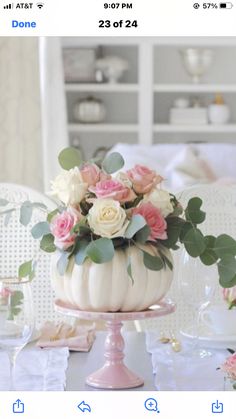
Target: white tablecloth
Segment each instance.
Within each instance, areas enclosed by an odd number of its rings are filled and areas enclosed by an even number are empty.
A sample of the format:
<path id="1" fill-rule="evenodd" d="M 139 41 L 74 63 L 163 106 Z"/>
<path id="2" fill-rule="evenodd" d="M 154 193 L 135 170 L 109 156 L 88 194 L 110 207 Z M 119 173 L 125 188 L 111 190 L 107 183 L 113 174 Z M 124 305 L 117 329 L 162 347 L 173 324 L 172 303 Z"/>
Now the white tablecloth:
<path id="1" fill-rule="evenodd" d="M 170 344 L 161 344 L 156 333 L 146 333 L 146 344 L 148 352 L 152 354 L 152 362 L 153 372 L 155 375 L 155 385 L 158 390 L 164 390 L 169 391 L 173 390 L 180 391 L 188 390 L 197 391 L 224 391 L 224 373 L 217 368 L 222 364 L 226 357 L 230 355 L 227 350 L 218 350 L 210 349 L 212 356 L 201 359 L 192 358 L 185 355 L 185 352 L 191 345 L 182 341 L 182 350 L 179 352 L 174 352 Z"/>
<path id="2" fill-rule="evenodd" d="M 69 352 L 68 348 L 44 349 L 36 348 L 32 346 L 28 346 L 18 354 L 14 377 L 14 386 L 15 390 L 28 391 L 62 391 L 65 389 L 66 381 L 66 371 L 68 364 L 68 360 Z M 0 391 L 7 390 L 9 389 L 9 362 L 7 354 L 0 350 Z"/>

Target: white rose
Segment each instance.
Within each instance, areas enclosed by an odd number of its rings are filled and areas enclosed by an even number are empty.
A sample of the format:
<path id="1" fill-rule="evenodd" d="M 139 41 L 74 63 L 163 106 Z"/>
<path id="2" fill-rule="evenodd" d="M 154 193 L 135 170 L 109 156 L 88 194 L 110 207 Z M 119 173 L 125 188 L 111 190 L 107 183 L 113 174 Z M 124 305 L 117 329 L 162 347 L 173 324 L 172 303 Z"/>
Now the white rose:
<path id="1" fill-rule="evenodd" d="M 73 168 L 68 171 L 64 171 L 56 177 L 54 181 L 51 182 L 52 193 L 51 194 L 56 197 L 60 200 L 66 205 L 76 205 L 82 201 L 86 193 L 88 188 L 88 184 L 83 181 L 80 171 L 77 167 Z"/>
<path id="2" fill-rule="evenodd" d="M 93 207 L 89 211 L 88 218 L 88 222 L 90 226 L 94 233 L 100 236 L 108 238 L 122 237 L 127 227 L 129 222 L 127 219 L 125 210 L 121 207 L 119 202 L 111 199 L 95 199 Z"/>
<path id="3" fill-rule="evenodd" d="M 144 201 L 152 203 L 155 207 L 159 209 L 163 217 L 167 217 L 170 213 L 172 213 L 174 209 L 172 204 L 171 202 L 171 198 L 170 194 L 166 191 L 162 189 L 154 189 L 149 193 L 144 196 Z"/>
<path id="4" fill-rule="evenodd" d="M 132 187 L 132 183 L 128 177 L 126 173 L 122 172 L 119 172 L 115 177 L 116 181 L 117 180 L 125 186 L 131 189 Z"/>

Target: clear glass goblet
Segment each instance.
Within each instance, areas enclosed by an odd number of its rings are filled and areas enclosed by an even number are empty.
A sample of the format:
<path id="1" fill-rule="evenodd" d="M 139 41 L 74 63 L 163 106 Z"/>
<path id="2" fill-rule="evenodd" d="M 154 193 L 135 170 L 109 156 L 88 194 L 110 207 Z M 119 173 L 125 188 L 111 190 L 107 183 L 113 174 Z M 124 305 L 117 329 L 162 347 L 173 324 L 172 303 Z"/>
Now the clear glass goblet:
<path id="1" fill-rule="evenodd" d="M 190 350 L 184 354 L 192 357 L 203 358 L 213 355 L 209 350 L 199 347 L 199 340 L 201 321 L 202 312 L 211 302 L 215 292 L 217 284 L 217 272 L 215 266 L 204 266 L 198 258 L 193 258 L 185 251 L 183 251 L 180 258 L 180 262 L 178 272 L 178 280 L 181 294 L 185 303 L 191 306 L 194 311 L 194 319 L 192 331 L 193 335 L 193 344 Z"/>
<path id="2" fill-rule="evenodd" d="M 14 390 L 14 371 L 16 359 L 17 356 L 24 346 L 30 341 L 34 328 L 34 315 L 33 304 L 30 281 L 14 277 L 8 278 L 0 278 L 0 347 L 8 354 L 10 365 L 10 386 L 9 390 Z"/>

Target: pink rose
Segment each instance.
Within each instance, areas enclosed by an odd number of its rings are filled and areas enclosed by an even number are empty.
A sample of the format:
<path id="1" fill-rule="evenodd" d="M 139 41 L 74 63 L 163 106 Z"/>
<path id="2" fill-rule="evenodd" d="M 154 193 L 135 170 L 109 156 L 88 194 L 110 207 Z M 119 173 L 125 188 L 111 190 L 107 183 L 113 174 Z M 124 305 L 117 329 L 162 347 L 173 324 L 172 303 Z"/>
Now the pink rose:
<path id="1" fill-rule="evenodd" d="M 227 358 L 224 363 L 221 367 L 222 370 L 227 373 L 228 376 L 233 379 L 236 379 L 236 353 L 234 353 L 234 354 Z"/>
<path id="2" fill-rule="evenodd" d="M 142 215 L 150 229 L 150 235 L 148 239 L 149 240 L 155 241 L 157 239 L 165 240 L 167 237 L 166 228 L 167 230 L 167 224 L 165 220 L 161 214 L 160 210 L 152 205 L 150 202 L 149 202 L 141 204 L 139 207 L 133 209 L 131 213 L 135 215 L 138 214 Z"/>
<path id="3" fill-rule="evenodd" d="M 122 203 L 134 200 L 136 197 L 135 193 L 131 189 L 120 182 L 116 180 L 112 179 L 108 180 L 104 180 L 97 183 L 95 187 L 90 187 L 89 190 L 95 194 L 97 198 L 109 198 L 113 199 Z"/>
<path id="4" fill-rule="evenodd" d="M 11 294 L 12 295 L 13 292 L 7 287 L 4 287 L 0 292 L 0 296 L 4 298 L 8 298 Z"/>
<path id="5" fill-rule="evenodd" d="M 149 192 L 158 184 L 164 179 L 154 171 L 144 166 L 138 165 L 134 165 L 136 166 L 132 169 L 127 171 L 127 174 L 133 185 L 134 190 L 136 193 L 145 194 Z"/>
<path id="6" fill-rule="evenodd" d="M 88 163 L 86 164 L 84 164 L 80 170 L 80 172 L 82 176 L 83 181 L 89 185 L 87 186 L 91 186 L 96 184 L 100 179 L 100 174 L 101 172 L 99 167 L 96 164 Z"/>
<path id="7" fill-rule="evenodd" d="M 55 239 L 54 242 L 56 246 L 60 249 L 66 250 L 68 248 L 73 245 L 75 240 L 76 234 L 71 234 L 72 228 L 81 220 L 82 216 L 78 211 L 71 207 L 70 206 L 67 210 L 53 217 L 50 227 L 52 233 Z"/>
<path id="8" fill-rule="evenodd" d="M 236 286 L 229 288 L 227 288 L 223 289 L 223 294 L 224 300 L 228 302 L 229 304 L 229 308 L 236 306 Z"/>

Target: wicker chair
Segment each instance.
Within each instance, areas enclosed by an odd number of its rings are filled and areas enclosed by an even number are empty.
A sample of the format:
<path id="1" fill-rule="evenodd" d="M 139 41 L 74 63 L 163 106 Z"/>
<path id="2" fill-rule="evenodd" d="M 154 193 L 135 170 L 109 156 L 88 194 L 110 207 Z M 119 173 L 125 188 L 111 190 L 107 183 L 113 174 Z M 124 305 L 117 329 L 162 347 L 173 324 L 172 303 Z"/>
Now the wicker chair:
<path id="1" fill-rule="evenodd" d="M 30 232 L 31 226 L 37 222 L 42 221 L 45 217 L 41 210 L 34 210 L 33 214 L 32 221 L 27 228 L 23 226 L 19 223 L 19 211 L 13 212 L 9 223 L 5 226 L 5 219 L 6 215 L 0 215 L 0 277 L 17 275 L 19 265 L 25 261 L 29 260 L 38 253 L 39 247 L 39 243 L 32 236 Z M 32 289 L 35 308 L 36 322 L 38 326 L 47 320 L 55 320 L 60 317 L 54 312 L 53 301 L 54 297 L 50 282 L 50 256 L 41 252 L 38 260 L 36 277 L 32 282 Z M 55 209 L 55 203 L 43 194 L 24 186 L 14 184 L 0 183 L 0 198 L 4 198 L 17 205 L 27 200 L 34 202 L 39 202 L 43 203 L 51 210 Z M 4 207 L 0 207 L 0 213 L 7 209 Z"/>

